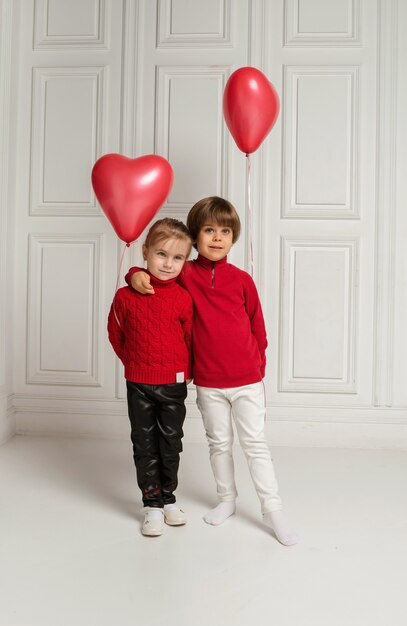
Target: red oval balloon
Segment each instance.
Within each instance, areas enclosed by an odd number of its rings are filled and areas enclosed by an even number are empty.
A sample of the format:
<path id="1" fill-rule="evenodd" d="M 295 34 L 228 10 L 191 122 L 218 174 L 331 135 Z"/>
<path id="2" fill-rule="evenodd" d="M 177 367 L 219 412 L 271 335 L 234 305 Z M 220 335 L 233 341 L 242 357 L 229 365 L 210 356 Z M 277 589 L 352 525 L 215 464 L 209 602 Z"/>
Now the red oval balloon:
<path id="1" fill-rule="evenodd" d="M 278 116 L 280 106 L 278 95 L 271 83 L 261 71 L 252 67 L 243 67 L 232 73 L 227 82 L 223 98 L 223 110 L 226 123 L 239 149 L 247 154 L 255 152 L 272 128 Z"/>
<path id="2" fill-rule="evenodd" d="M 154 216 L 163 205 L 170 192 L 173 181 L 173 170 L 168 161 L 159 155 L 147 155 L 132 159 L 119 154 L 111 153 L 100 157 L 93 166 L 91 178 L 94 191 L 101 206 L 119 238 L 129 244 L 137 239 Z"/>

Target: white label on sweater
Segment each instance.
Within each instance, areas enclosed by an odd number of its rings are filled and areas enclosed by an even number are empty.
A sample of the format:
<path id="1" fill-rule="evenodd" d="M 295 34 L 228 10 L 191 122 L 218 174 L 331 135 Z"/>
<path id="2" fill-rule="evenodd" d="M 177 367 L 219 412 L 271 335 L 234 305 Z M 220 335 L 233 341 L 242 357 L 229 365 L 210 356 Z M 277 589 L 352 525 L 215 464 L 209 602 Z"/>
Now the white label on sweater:
<path id="1" fill-rule="evenodd" d="M 185 382 L 184 381 L 184 372 L 179 372 L 177 373 L 176 374 L 176 382 L 179 383 Z"/>

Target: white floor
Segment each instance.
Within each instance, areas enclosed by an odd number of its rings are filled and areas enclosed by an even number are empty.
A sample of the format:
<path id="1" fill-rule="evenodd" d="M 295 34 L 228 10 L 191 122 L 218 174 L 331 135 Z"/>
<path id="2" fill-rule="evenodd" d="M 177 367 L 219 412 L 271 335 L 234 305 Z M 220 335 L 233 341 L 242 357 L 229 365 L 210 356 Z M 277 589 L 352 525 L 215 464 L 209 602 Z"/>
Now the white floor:
<path id="1" fill-rule="evenodd" d="M 144 538 L 140 533 L 141 514 L 129 443 L 118 441 L 17 436 L 0 448 L 0 626 L 188 626 L 405 626 L 407 622 L 406 586 L 407 582 L 407 452 L 276 448 L 273 453 L 286 513 L 303 538 L 299 546 L 283 548 L 261 524 L 257 501 L 240 450 L 236 448 L 236 471 L 240 494 L 237 514 L 218 528 L 208 526 L 200 518 L 215 501 L 214 488 L 205 444 L 186 444 L 182 457 L 178 500 L 190 517 L 186 527 L 166 528 L 162 538 Z"/>

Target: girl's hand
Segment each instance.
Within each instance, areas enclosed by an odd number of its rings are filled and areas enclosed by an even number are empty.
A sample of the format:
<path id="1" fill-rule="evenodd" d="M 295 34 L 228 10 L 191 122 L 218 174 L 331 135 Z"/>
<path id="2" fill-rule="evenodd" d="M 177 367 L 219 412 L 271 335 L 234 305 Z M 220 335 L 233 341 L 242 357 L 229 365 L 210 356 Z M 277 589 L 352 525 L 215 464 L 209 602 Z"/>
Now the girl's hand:
<path id="1" fill-rule="evenodd" d="M 134 290 L 142 294 L 150 294 L 148 295 L 154 294 L 154 289 L 150 283 L 150 276 L 146 273 L 142 271 L 134 273 L 131 278 L 131 285 Z"/>

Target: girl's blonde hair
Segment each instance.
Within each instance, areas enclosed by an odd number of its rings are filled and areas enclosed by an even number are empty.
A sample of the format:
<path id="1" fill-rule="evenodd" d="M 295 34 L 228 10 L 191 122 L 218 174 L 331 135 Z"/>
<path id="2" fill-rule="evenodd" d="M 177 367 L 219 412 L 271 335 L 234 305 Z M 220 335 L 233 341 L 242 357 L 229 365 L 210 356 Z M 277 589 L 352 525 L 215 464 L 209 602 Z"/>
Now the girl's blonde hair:
<path id="1" fill-rule="evenodd" d="M 169 239 L 176 239 L 180 240 L 183 239 L 189 242 L 190 246 L 187 256 L 190 254 L 192 246 L 192 239 L 188 229 L 182 221 L 172 218 L 164 218 L 159 220 L 158 220 L 150 227 L 143 245 L 143 249 L 147 249 L 152 246 L 156 245 Z"/>

